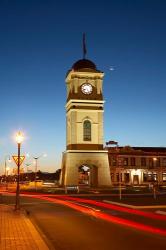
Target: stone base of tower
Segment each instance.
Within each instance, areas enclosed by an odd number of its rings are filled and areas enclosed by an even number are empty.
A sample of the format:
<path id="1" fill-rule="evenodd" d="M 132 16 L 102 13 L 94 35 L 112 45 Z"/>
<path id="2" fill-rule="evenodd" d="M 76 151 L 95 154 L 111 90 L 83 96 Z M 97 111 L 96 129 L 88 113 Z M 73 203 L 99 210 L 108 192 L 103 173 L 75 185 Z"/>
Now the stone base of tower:
<path id="1" fill-rule="evenodd" d="M 83 165 L 87 165 L 90 169 L 90 181 L 89 186 L 96 187 L 107 187 L 111 186 L 110 170 L 109 166 L 108 157 L 108 152 L 104 150 L 100 151 L 95 151 L 67 150 L 67 151 L 63 153 L 62 166 L 61 178 L 60 183 L 63 186 L 75 186 L 79 185 L 79 167 Z"/>

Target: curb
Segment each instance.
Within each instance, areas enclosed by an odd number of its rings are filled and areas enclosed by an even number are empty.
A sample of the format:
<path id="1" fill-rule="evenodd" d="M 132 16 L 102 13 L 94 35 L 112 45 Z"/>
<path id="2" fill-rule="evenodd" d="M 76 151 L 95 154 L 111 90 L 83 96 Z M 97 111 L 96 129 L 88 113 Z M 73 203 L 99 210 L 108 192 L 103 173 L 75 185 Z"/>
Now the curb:
<path id="1" fill-rule="evenodd" d="M 29 214 L 31 215 L 27 215 L 27 211 L 28 210 L 24 209 L 24 214 L 26 215 L 24 215 L 29 221 L 33 226 L 40 236 L 42 240 L 45 244 L 47 247 L 47 249 L 52 250 L 54 250 L 55 249 L 52 243 L 51 242 L 39 227 L 36 222 L 34 218 L 33 217 L 32 213 Z M 38 248 L 41 249 L 43 250 L 43 248 Z M 44 250 L 46 250 L 45 248 Z"/>
<path id="2" fill-rule="evenodd" d="M 48 246 L 46 244 L 40 235 L 38 231 L 32 223 L 30 219 L 28 218 L 23 214 L 22 214 L 24 218 L 24 220 L 27 226 L 30 230 L 30 231 L 33 236 L 33 238 L 35 242 L 39 249 L 45 250 L 49 250 Z"/>
<path id="3" fill-rule="evenodd" d="M 130 208 L 135 209 L 146 209 L 157 208 L 155 209 L 162 208 L 166 208 L 166 205 L 156 205 L 150 206 L 152 205 L 148 206 L 139 206 L 131 205 L 123 203 L 115 202 L 107 200 L 103 200 L 103 202 L 112 204 L 116 205 Z"/>

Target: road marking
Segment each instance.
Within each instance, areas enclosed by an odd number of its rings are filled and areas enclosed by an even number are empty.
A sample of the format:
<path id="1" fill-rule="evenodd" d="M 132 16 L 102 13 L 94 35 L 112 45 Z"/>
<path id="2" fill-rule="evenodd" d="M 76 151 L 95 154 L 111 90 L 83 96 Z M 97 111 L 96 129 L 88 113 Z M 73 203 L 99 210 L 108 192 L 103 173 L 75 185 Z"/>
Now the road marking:
<path id="1" fill-rule="evenodd" d="M 98 209 L 95 208 L 81 203 L 81 204 L 77 202 L 71 201 L 67 201 L 72 203 L 75 204 L 76 204 L 80 206 L 88 208 L 96 212 L 98 212 L 102 210 Z"/>
<path id="2" fill-rule="evenodd" d="M 166 211 L 157 210 L 157 211 L 154 212 L 158 214 L 166 215 Z"/>

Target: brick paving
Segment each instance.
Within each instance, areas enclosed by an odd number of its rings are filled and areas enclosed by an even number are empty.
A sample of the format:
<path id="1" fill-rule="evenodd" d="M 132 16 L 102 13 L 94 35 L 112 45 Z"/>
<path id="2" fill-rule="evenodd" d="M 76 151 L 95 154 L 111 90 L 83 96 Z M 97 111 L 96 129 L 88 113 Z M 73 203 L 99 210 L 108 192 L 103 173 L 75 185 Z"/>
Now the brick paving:
<path id="1" fill-rule="evenodd" d="M 4 205 L 0 205 L 0 250 L 47 250 L 49 249 L 32 223 L 21 211 L 15 212 L 12 207 Z"/>

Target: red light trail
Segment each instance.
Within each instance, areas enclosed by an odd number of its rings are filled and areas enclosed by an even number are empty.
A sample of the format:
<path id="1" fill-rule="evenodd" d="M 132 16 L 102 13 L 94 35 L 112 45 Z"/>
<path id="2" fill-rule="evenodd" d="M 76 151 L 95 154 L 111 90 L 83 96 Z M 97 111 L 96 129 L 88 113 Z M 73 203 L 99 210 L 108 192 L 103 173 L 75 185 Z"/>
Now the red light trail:
<path id="1" fill-rule="evenodd" d="M 102 207 L 113 210 L 129 213 L 142 216 L 149 218 L 161 220 L 166 220 L 166 216 L 164 215 L 155 214 L 151 212 L 146 212 L 135 209 L 129 208 L 124 207 L 112 204 L 105 203 L 103 202 L 97 201 L 86 199 L 72 197 L 66 196 L 61 196 L 58 198 L 62 198 L 63 199 L 77 201 L 77 202 L 91 204 L 97 206 Z"/>
<path id="2" fill-rule="evenodd" d="M 150 226 L 135 222 L 130 220 L 119 218 L 115 216 L 109 215 L 105 213 L 98 211 L 94 211 L 94 210 L 77 204 L 71 203 L 71 202 L 53 198 L 41 196 L 37 196 L 35 197 L 44 200 L 46 200 L 51 202 L 60 204 L 65 205 L 78 211 L 82 212 L 100 219 L 102 219 L 109 222 L 125 226 L 132 228 L 149 233 L 158 234 L 164 236 L 166 236 L 166 230 Z"/>
<path id="3" fill-rule="evenodd" d="M 103 212 L 101 212 L 77 203 L 77 204 L 73 203 L 74 201 L 82 203 L 91 204 L 100 207 L 102 207 L 125 212 L 143 216 L 155 219 L 162 219 L 166 220 L 166 216 L 162 215 L 156 215 L 152 213 L 149 213 L 133 209 L 122 207 L 115 205 L 109 204 L 102 202 L 91 200 L 77 198 L 66 196 L 54 196 L 57 198 L 48 197 L 44 194 L 30 195 L 32 194 L 21 194 L 21 196 L 36 198 L 41 200 L 45 200 L 50 202 L 59 204 L 67 206 L 78 211 L 95 217 L 109 222 L 124 226 L 142 231 L 149 233 L 156 234 L 163 236 L 166 236 L 166 230 L 151 226 L 132 221 L 132 220 L 125 219 L 110 215 Z M 63 199 L 67 199 L 68 200 L 61 200 Z"/>

